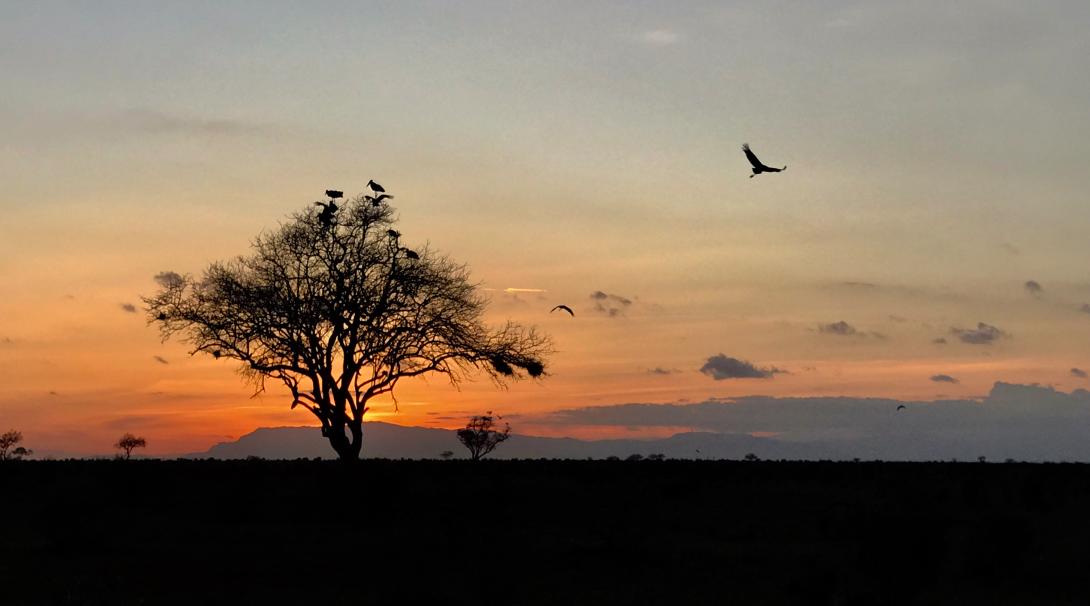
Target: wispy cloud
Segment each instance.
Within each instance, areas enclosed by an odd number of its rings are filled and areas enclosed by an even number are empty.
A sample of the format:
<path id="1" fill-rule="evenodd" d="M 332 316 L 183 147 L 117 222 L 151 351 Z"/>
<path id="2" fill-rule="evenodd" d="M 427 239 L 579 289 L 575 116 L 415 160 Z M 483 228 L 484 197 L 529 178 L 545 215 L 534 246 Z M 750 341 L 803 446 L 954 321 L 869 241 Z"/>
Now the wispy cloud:
<path id="1" fill-rule="evenodd" d="M 611 317 L 622 317 L 624 313 L 634 302 L 630 299 L 620 295 L 607 293 L 599 290 L 591 293 L 590 297 L 594 302 L 593 310 Z"/>
<path id="2" fill-rule="evenodd" d="M 640 37 L 643 42 L 652 46 L 662 47 L 676 44 L 682 39 L 679 33 L 669 29 L 656 29 L 644 32 Z"/>
<path id="3" fill-rule="evenodd" d="M 1074 367 L 1070 369 L 1070 374 L 1075 377 L 1080 378 L 1087 378 L 1088 374 L 1086 371 L 1079 368 L 1074 368 Z"/>
<path id="4" fill-rule="evenodd" d="M 956 384 L 961 382 L 958 379 L 950 375 L 946 374 L 937 374 L 930 377 L 931 382 L 950 383 Z"/>
<path id="5" fill-rule="evenodd" d="M 158 110 L 142 108 L 136 108 L 120 112 L 109 119 L 112 127 L 150 134 L 221 136 L 250 136 L 262 134 L 269 130 L 268 126 L 236 119 L 187 115 Z"/>
<path id="6" fill-rule="evenodd" d="M 162 357 L 158 355 L 156 355 L 152 358 L 156 361 L 164 365 L 169 364 L 169 361 Z"/>
<path id="7" fill-rule="evenodd" d="M 673 369 L 658 367 L 647 369 L 647 374 L 658 375 L 671 375 L 680 372 L 678 369 Z"/>
<path id="8" fill-rule="evenodd" d="M 1008 338 L 1011 336 L 997 327 L 980 321 L 975 329 L 967 329 L 954 327 L 950 329 L 951 334 L 955 335 L 964 343 L 975 345 L 988 345 L 1002 338 Z"/>
<path id="9" fill-rule="evenodd" d="M 698 371 L 711 377 L 716 381 L 729 379 L 750 378 L 767 379 L 785 371 L 774 367 L 760 368 L 750 362 L 727 356 L 721 353 L 708 358 L 704 365 Z"/>
<path id="10" fill-rule="evenodd" d="M 118 305 L 122 311 L 129 313 L 136 313 L 137 311 L 136 306 L 130 303 L 122 303 Z"/>
<path id="11" fill-rule="evenodd" d="M 1084 313 L 1090 314 L 1090 303 L 1085 303 L 1081 305 L 1080 310 L 1083 314 Z"/>
<path id="12" fill-rule="evenodd" d="M 854 336 L 863 337 L 866 335 L 844 320 L 836 322 L 818 325 L 818 330 L 820 333 L 838 336 Z"/>

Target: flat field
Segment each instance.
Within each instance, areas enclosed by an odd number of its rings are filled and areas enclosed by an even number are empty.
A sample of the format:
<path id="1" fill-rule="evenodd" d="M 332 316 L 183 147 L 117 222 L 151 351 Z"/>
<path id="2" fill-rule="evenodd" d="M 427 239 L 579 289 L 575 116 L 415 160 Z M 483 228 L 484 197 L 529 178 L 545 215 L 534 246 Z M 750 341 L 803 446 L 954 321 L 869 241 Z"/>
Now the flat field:
<path id="1" fill-rule="evenodd" d="M 1090 466 L 1061 464 L 963 463 L 872 463 L 681 461 L 364 461 L 355 466 L 313 461 L 132 461 L 20 461 L 0 465 L 0 604 L 364 604 L 368 603 L 585 604 L 1087 604 L 1090 596 Z"/>

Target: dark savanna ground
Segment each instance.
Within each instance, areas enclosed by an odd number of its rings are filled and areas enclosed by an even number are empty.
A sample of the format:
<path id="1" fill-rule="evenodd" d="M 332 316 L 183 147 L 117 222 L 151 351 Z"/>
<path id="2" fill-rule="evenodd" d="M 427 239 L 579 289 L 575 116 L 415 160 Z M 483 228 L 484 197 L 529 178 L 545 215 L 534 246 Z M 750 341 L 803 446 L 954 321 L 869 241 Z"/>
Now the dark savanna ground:
<path id="1" fill-rule="evenodd" d="M 368 461 L 350 469 L 334 462 L 93 461 L 0 464 L 2 535 L 0 539 L 0 604 L 385 603 L 423 598 L 425 603 L 561 604 L 565 603 L 912 604 L 957 603 L 1028 604 L 1087 603 L 1086 567 L 1090 553 L 1090 467 L 1082 465 L 713 462 L 453 461 Z"/>

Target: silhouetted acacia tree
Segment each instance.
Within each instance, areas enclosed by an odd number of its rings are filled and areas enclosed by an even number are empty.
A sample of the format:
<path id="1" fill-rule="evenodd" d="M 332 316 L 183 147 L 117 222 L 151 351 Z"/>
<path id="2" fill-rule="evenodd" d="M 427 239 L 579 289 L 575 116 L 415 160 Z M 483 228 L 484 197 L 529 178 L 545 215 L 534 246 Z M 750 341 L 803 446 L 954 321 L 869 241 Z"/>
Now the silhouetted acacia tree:
<path id="1" fill-rule="evenodd" d="M 156 276 L 162 290 L 152 298 L 144 298 L 150 322 L 159 324 L 163 340 L 180 333 L 193 352 L 241 361 L 241 372 L 261 393 L 268 378 L 284 383 L 292 395 L 291 407 L 304 406 L 320 421 L 323 434 L 343 461 L 357 461 L 363 444 L 362 423 L 372 399 L 393 392 L 399 380 L 438 372 L 456 385 L 474 371 L 484 372 L 502 387 L 506 379 L 544 376 L 546 355 L 551 351 L 549 338 L 510 322 L 498 329 L 490 329 L 481 321 L 488 302 L 471 280 L 467 268 L 425 248 L 414 251 L 402 246 L 390 206 L 361 196 L 345 202 L 334 215 L 327 210 L 323 219 L 313 206 L 295 214 L 277 229 L 256 238 L 249 256 L 211 264 L 200 279 L 168 272 Z"/>
<path id="2" fill-rule="evenodd" d="M 135 436 L 130 433 L 125 433 L 113 447 L 124 451 L 124 458 L 127 460 L 131 458 L 132 451 L 136 448 L 142 448 L 146 447 L 146 442 L 145 438 Z"/>
<path id="3" fill-rule="evenodd" d="M 458 439 L 470 451 L 471 459 L 475 461 L 479 460 L 491 452 L 501 443 L 507 440 L 510 436 L 510 425 L 505 423 L 503 429 L 497 429 L 496 421 L 503 418 L 498 416 L 494 417 L 490 411 L 485 415 L 471 417 L 465 428 L 457 432 Z"/>
<path id="4" fill-rule="evenodd" d="M 17 445 L 24 439 L 20 431 L 10 430 L 0 435 L 0 461 L 16 460 L 33 454 L 33 451 Z"/>

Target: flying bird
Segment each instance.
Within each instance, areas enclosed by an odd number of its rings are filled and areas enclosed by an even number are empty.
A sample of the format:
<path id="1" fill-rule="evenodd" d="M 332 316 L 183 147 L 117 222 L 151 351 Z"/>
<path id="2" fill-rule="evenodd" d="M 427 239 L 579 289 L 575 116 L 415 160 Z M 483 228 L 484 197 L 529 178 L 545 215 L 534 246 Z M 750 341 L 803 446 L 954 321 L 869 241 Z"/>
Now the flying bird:
<path id="1" fill-rule="evenodd" d="M 574 313 L 572 309 L 566 305 L 561 304 L 554 307 L 550 312 L 550 313 L 554 312 L 558 310 L 566 311 L 568 313 L 574 318 Z"/>
<path id="2" fill-rule="evenodd" d="M 343 192 L 336 190 L 326 190 L 325 193 L 329 198 L 334 199 L 338 199 L 343 197 Z"/>
<path id="3" fill-rule="evenodd" d="M 407 258 L 411 259 L 418 260 L 420 257 L 418 253 L 410 249 L 403 247 L 399 249 L 404 252 Z"/>
<path id="4" fill-rule="evenodd" d="M 899 411 L 903 409 L 906 409 L 906 406 L 902 404 L 897 406 L 896 410 Z"/>
<path id="5" fill-rule="evenodd" d="M 763 172 L 780 172 L 786 169 L 786 165 L 782 168 L 776 168 L 770 167 L 762 163 L 752 151 L 747 142 L 742 148 L 747 158 L 751 164 L 753 173 L 750 177 L 751 178 Z"/>
<path id="6" fill-rule="evenodd" d="M 381 185 L 371 180 L 366 185 L 373 191 L 377 193 L 383 193 L 386 191 Z"/>

